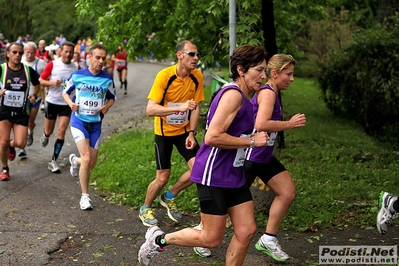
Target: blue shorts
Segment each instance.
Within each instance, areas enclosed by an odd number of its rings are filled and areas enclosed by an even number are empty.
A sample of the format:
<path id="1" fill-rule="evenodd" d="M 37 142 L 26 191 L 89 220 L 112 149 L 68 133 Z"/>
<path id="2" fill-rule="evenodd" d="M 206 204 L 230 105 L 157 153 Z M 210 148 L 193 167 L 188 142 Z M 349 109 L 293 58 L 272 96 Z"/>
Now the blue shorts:
<path id="1" fill-rule="evenodd" d="M 35 104 L 33 104 L 29 102 L 29 105 L 30 109 L 38 108 L 40 105 L 42 100 L 43 99 L 39 98 L 37 99 Z"/>
<path id="2" fill-rule="evenodd" d="M 102 122 L 95 122 L 91 123 L 82 121 L 73 114 L 72 113 L 70 122 L 71 128 L 71 132 L 75 142 L 76 143 L 84 139 L 89 139 L 89 143 L 91 148 L 98 149 L 100 136 L 101 134 Z"/>

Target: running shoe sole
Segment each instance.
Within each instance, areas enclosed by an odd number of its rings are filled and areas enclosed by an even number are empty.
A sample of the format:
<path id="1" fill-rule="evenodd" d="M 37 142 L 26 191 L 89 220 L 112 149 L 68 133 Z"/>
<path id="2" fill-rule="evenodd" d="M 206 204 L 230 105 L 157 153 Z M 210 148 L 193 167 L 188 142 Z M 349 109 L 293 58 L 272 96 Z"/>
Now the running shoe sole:
<path id="1" fill-rule="evenodd" d="M 261 246 L 257 243 L 256 242 L 255 246 L 258 251 L 260 251 L 265 254 L 271 257 L 275 260 L 280 262 L 284 262 L 288 260 L 289 259 L 282 259 L 276 256 L 270 251 L 268 249 Z"/>
<path id="2" fill-rule="evenodd" d="M 194 252 L 200 257 L 203 258 L 209 257 L 212 255 L 210 254 L 206 254 L 206 255 L 202 253 L 197 250 L 197 247 L 193 247 Z"/>

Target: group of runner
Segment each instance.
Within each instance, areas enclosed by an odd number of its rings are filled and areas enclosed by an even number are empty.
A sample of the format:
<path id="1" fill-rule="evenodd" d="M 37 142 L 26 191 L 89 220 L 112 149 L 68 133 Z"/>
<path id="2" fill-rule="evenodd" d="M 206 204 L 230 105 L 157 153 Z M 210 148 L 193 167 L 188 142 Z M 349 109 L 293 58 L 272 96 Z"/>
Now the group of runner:
<path id="1" fill-rule="evenodd" d="M 107 49 L 101 44 L 94 44 L 89 49 L 89 65 L 85 68 L 78 70 L 79 66 L 72 61 L 75 44 L 65 40 L 60 46 L 61 50 L 58 59 L 50 60 L 47 52 L 42 52 L 43 42 L 39 42 L 39 50 L 35 42 L 28 42 L 23 45 L 19 43 L 11 43 L 6 49 L 6 62 L 1 65 L 0 72 L 0 157 L 2 168 L 0 175 L 0 181 L 10 181 L 10 170 L 7 161 L 13 161 L 16 156 L 16 148 L 20 149 L 19 155 L 23 158 L 27 157 L 25 146 L 33 145 L 34 137 L 35 120 L 44 94 L 43 87 L 47 88 L 45 107 L 45 120 L 43 132 L 40 141 L 43 148 L 48 145 L 50 137 L 53 133 L 58 118 L 57 135 L 53 149 L 53 153 L 47 168 L 54 173 L 61 173 L 57 161 L 63 146 L 67 129 L 71 119 L 71 131 L 81 157 L 71 154 L 69 157 L 71 165 L 70 170 L 71 175 L 80 177 L 82 192 L 80 203 L 81 209 L 86 210 L 92 208 L 88 194 L 88 186 L 90 171 L 94 166 L 97 158 L 98 144 L 101 132 L 101 123 L 102 119 L 114 102 L 116 98 L 112 76 L 103 70 L 107 56 Z M 69 95 L 76 90 L 76 97 L 71 99 Z"/>
<path id="2" fill-rule="evenodd" d="M 281 54 L 273 58 L 266 65 L 266 55 L 263 48 L 250 45 L 245 45 L 236 49 L 231 59 L 231 78 L 235 81 L 223 87 L 212 102 L 207 116 L 205 137 L 200 146 L 195 137 L 199 116 L 199 104 L 204 98 L 202 73 L 196 68 L 199 58 L 199 53 L 195 44 L 187 40 L 179 43 L 176 48 L 176 55 L 178 63 L 159 72 L 148 96 L 147 115 L 154 116 L 155 154 L 157 165 L 156 177 L 148 186 L 145 202 L 140 210 L 139 217 L 145 226 L 149 226 L 145 237 L 146 241 L 140 248 L 138 258 L 140 265 L 148 265 L 154 255 L 165 250 L 166 245 L 192 246 L 196 254 L 202 257 L 211 256 L 210 248 L 218 246 L 223 239 L 227 216 L 231 219 L 235 234 L 232 238 L 226 254 L 226 265 L 241 265 L 256 229 L 253 201 L 249 188 L 257 174 L 277 193 L 272 205 L 270 218 L 265 233 L 256 244 L 257 249 L 279 261 L 286 261 L 289 257 L 281 248 L 276 238 L 277 230 L 295 197 L 295 189 L 290 175 L 284 167 L 273 155 L 273 147 L 278 131 L 305 126 L 306 118 L 303 114 L 297 114 L 289 121 L 281 121 L 282 110 L 276 97 L 278 91 L 287 89 L 293 79 L 295 61 L 291 56 Z M 169 218 L 176 222 L 183 218 L 176 205 L 176 196 L 194 182 L 196 186 L 201 209 L 201 220 L 198 226 L 167 234 L 160 229 L 154 211 L 151 206 L 158 194 L 161 206 L 166 207 Z M 170 189 L 159 194 L 168 181 L 171 171 L 171 154 L 174 145 L 185 159 L 189 168 Z M 254 96 L 252 104 L 248 99 L 248 95 L 259 91 L 259 97 Z M 267 85 L 261 86 L 267 76 Z M 251 164 L 245 170 L 245 162 Z"/>

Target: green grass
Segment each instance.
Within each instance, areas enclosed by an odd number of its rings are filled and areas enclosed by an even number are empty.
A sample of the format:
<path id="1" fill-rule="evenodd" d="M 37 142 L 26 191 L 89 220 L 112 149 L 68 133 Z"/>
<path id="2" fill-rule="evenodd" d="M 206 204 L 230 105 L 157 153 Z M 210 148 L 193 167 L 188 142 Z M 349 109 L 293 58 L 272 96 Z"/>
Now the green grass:
<path id="1" fill-rule="evenodd" d="M 289 90 L 283 92 L 282 98 L 285 120 L 297 113 L 305 113 L 308 122 L 304 128 L 285 131 L 285 149 L 276 150 L 275 154 L 291 174 L 297 187 L 297 196 L 284 221 L 282 228 L 299 231 L 314 230 L 335 226 L 341 227 L 352 226 L 371 227 L 375 225 L 375 216 L 377 212 L 377 202 L 380 190 L 384 190 L 397 194 L 399 185 L 399 169 L 398 162 L 399 154 L 376 139 L 366 135 L 358 125 L 350 121 L 333 116 L 320 98 L 320 91 L 311 80 L 296 78 Z M 155 176 L 155 166 L 153 142 L 153 133 L 151 129 L 140 129 L 126 132 L 116 135 L 101 145 L 98 163 L 92 174 L 92 181 L 101 192 L 110 195 L 110 201 L 129 205 L 136 209 L 143 204 L 147 187 Z M 196 194 L 195 186 L 191 186 L 179 195 L 178 205 L 185 214 L 194 214 L 199 212 L 199 204 Z M 167 187 L 173 185 L 181 174 L 187 170 L 186 162 L 174 151 L 171 177 Z M 266 217 L 261 213 L 256 214 L 258 226 L 264 226 Z M 199 130 L 198 141 L 202 141 L 203 131 Z"/>

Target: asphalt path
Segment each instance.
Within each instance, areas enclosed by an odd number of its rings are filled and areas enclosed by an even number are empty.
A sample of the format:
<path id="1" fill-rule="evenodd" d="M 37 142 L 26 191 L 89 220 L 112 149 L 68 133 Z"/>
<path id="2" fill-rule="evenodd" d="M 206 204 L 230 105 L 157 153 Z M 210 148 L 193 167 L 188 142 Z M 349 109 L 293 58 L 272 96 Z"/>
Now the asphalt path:
<path id="1" fill-rule="evenodd" d="M 59 249 L 59 244 L 63 242 L 76 232 L 95 232 L 99 234 L 106 234 L 110 232 L 111 226 L 104 227 L 100 224 L 93 222 L 103 221 L 112 222 L 116 219 L 123 219 L 127 224 L 132 219 L 132 215 L 128 214 L 124 209 L 113 206 L 103 201 L 101 196 L 92 191 L 90 193 L 95 207 L 94 211 L 85 212 L 79 209 L 80 187 L 77 178 L 73 178 L 69 173 L 69 164 L 68 157 L 70 153 L 77 153 L 77 149 L 74 143 L 69 128 L 66 134 L 65 142 L 58 161 L 61 171 L 60 175 L 52 173 L 46 167 L 51 158 L 56 137 L 56 128 L 48 145 L 44 149 L 39 141 L 44 127 L 44 113 L 39 111 L 36 122 L 33 145 L 26 148 L 28 157 L 24 161 L 17 157 L 13 162 L 9 162 L 11 180 L 7 182 L 0 182 L 0 265 L 43 265 L 49 262 L 50 257 L 48 253 Z M 141 63 L 134 64 L 130 62 L 128 72 L 128 92 L 126 97 L 119 88 L 119 81 L 115 71 L 115 84 L 117 91 L 117 100 L 103 121 L 102 141 L 117 131 L 125 130 L 134 126 L 145 114 L 146 98 L 157 72 L 166 66 L 165 64 Z M 119 216 L 118 211 L 122 211 L 123 217 Z M 108 206 L 105 213 L 104 205 Z"/>
<path id="2" fill-rule="evenodd" d="M 11 180 L 7 182 L 0 182 L 0 265 L 137 265 L 137 253 L 140 246 L 144 241 L 144 237 L 147 227 L 143 226 L 138 217 L 138 211 L 128 207 L 110 204 L 102 194 L 90 187 L 90 193 L 94 208 L 92 211 L 83 211 L 78 207 L 81 192 L 78 180 L 70 175 L 68 157 L 70 153 L 78 153 L 70 132 L 66 133 L 65 143 L 58 160 L 61 170 L 60 174 L 51 173 L 46 167 L 51 156 L 56 135 L 52 135 L 48 146 L 44 149 L 39 141 L 44 121 L 44 115 L 41 111 L 37 118 L 33 145 L 27 148 L 28 159 L 24 160 L 17 158 L 9 164 Z M 342 227 L 338 229 L 300 233 L 281 231 L 278 238 L 283 248 L 292 258 L 284 265 L 318 265 L 319 245 L 397 245 L 399 233 L 398 226 L 391 226 L 388 236 L 380 236 L 374 228 L 358 228 Z M 102 141 L 115 133 L 137 127 L 145 115 L 146 97 L 158 71 L 169 64 L 140 62 L 142 63 L 129 63 L 128 93 L 125 97 L 119 87 L 119 81 L 115 80 L 118 96 L 117 101 L 103 121 Z M 211 258 L 198 258 L 190 248 L 167 247 L 165 251 L 154 258 L 152 265 L 224 265 L 225 252 L 232 235 L 232 229 L 228 228 L 220 247 L 213 249 Z M 255 243 L 265 229 L 259 227 L 247 254 L 244 265 L 280 265 L 254 248 Z M 184 216 L 180 224 L 171 224 L 163 208 L 156 210 L 160 226 L 166 233 L 198 223 L 198 217 Z M 211 81 L 206 76 L 206 83 Z"/>

